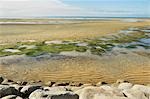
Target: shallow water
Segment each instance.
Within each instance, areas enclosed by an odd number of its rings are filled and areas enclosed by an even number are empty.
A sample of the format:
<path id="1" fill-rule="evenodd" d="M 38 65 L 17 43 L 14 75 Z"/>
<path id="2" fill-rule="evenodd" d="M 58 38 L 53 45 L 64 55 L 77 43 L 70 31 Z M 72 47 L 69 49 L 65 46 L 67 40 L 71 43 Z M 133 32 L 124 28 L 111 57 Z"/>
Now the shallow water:
<path id="1" fill-rule="evenodd" d="M 144 38 L 139 41 L 148 45 L 150 45 L 150 38 Z"/>

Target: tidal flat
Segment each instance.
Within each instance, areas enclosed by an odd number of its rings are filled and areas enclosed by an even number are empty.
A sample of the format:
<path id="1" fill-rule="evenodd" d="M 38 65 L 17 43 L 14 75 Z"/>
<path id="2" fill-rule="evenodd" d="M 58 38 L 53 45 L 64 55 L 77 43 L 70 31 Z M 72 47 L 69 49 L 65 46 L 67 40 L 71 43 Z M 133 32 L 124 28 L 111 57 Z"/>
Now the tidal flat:
<path id="1" fill-rule="evenodd" d="M 35 20 L 24 19 L 20 20 L 1 20 L 0 29 L 0 71 L 2 76 L 5 76 L 10 79 L 22 81 L 31 81 L 42 80 L 43 82 L 52 81 L 63 81 L 80 82 L 84 82 L 95 83 L 99 81 L 104 81 L 110 83 L 115 81 L 118 79 L 124 79 L 134 83 L 147 84 L 150 82 L 149 75 L 150 77 L 150 27 L 150 23 L 149 19 L 139 19 L 143 21 L 132 22 L 127 21 L 121 21 L 124 19 L 98 20 L 75 20 L 49 19 L 41 20 L 43 19 Z M 31 24 L 27 23 L 15 23 L 18 22 L 35 22 Z"/>

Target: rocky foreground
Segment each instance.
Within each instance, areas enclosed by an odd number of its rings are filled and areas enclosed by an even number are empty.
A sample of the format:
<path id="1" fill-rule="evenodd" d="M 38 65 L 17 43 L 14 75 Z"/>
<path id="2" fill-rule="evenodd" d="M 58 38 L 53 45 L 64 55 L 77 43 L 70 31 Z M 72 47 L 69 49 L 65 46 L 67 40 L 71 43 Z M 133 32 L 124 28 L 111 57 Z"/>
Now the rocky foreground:
<path id="1" fill-rule="evenodd" d="M 15 82 L 11 80 L 5 79 L 2 77 L 0 77 L 0 99 L 150 99 L 150 86 L 148 85 L 143 85 L 133 84 L 127 81 L 122 80 L 118 80 L 116 83 L 112 84 L 108 84 L 104 82 L 100 82 L 95 85 L 90 84 L 74 83 L 63 83 L 49 82 L 44 85 L 40 84 L 41 81 L 38 82 L 40 83 L 36 83 L 20 82 L 22 81 Z"/>

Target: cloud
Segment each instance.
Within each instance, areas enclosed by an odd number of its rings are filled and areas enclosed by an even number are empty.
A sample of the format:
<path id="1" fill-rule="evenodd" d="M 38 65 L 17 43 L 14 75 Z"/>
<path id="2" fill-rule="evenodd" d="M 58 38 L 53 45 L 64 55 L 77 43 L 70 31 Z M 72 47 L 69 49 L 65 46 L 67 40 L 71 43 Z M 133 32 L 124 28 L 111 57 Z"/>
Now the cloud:
<path id="1" fill-rule="evenodd" d="M 59 0 L 0 0 L 0 17 L 32 17 L 37 16 L 35 17 L 42 16 L 50 16 L 55 15 L 53 16 L 62 15 L 74 15 L 79 14 L 82 10 L 82 8 L 75 7 L 64 3 Z"/>
<path id="2" fill-rule="evenodd" d="M 0 17 L 34 17 L 53 16 L 96 16 L 105 17 L 124 16 L 150 16 L 149 10 L 147 9 L 150 9 L 150 7 L 145 6 L 145 8 L 142 7 L 135 4 L 135 6 L 133 5 L 126 8 L 126 6 L 120 6 L 114 3 L 112 4 L 107 3 L 103 5 L 103 3 L 99 2 L 96 0 L 88 0 L 80 0 L 76 6 L 72 3 L 70 4 L 66 4 L 66 2 L 62 2 L 67 0 L 0 0 Z M 115 1 L 117 2 L 119 0 L 107 0 L 110 1 Z M 78 6 L 81 4 L 80 3 L 82 4 L 79 8 Z M 95 3 L 88 3 L 91 2 L 90 1 Z M 86 2 L 83 4 L 83 1 Z M 121 3 L 120 3 L 121 5 L 123 4 Z M 106 0 L 101 0 L 104 1 Z M 131 4 L 126 4 L 129 5 Z"/>

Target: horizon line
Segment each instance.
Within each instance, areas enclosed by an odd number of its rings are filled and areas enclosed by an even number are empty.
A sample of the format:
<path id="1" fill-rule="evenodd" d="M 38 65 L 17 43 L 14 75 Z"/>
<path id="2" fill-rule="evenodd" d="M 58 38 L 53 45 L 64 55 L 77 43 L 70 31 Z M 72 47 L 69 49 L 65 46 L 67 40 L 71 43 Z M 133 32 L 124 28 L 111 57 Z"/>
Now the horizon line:
<path id="1" fill-rule="evenodd" d="M 145 17 L 139 16 L 129 16 L 131 17 L 123 16 L 109 17 L 107 17 L 103 16 L 105 17 L 97 16 L 42 16 L 38 17 L 34 16 L 32 17 L 0 17 L 0 19 L 26 19 L 35 18 L 36 19 L 41 18 L 45 19 L 52 18 L 57 18 L 55 19 L 60 18 L 150 18 L 150 16 L 143 16 Z"/>

